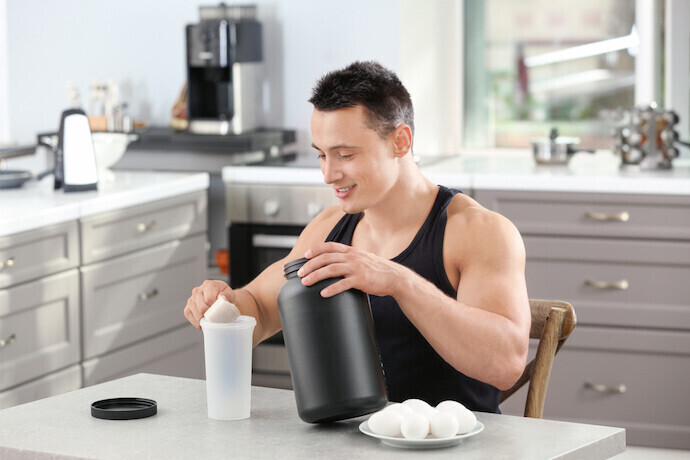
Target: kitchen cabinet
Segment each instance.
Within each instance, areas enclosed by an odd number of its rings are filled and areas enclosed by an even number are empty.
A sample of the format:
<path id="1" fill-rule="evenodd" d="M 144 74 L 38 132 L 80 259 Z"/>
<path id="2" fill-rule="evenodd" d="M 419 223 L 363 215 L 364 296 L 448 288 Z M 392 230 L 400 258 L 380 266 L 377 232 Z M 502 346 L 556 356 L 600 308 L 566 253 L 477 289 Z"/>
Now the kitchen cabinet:
<path id="1" fill-rule="evenodd" d="M 183 337 L 189 328 L 182 313 L 184 305 L 192 290 L 205 279 L 207 262 L 206 249 L 207 196 L 205 192 L 194 193 L 100 214 L 81 220 L 83 261 L 97 261 L 81 265 L 82 317 L 84 342 L 83 355 L 84 360 L 99 358 L 84 363 L 84 385 L 96 383 L 111 375 L 120 377 L 139 372 L 152 372 L 162 358 L 171 359 L 170 350 L 186 351 L 175 347 L 160 348 L 154 346 L 157 335 L 168 333 L 167 343 L 174 342 L 177 336 Z M 178 368 L 168 367 L 172 374 L 202 378 L 197 361 L 203 362 L 203 350 L 193 361 L 180 356 Z M 129 368 L 118 364 L 118 356 L 128 356 Z M 123 346 L 138 345 L 123 352 Z"/>
<path id="2" fill-rule="evenodd" d="M 79 293 L 78 270 L 72 269 L 30 282 L 0 290 L 0 335 L 3 345 L 0 349 L 0 391 L 79 362 L 80 358 Z"/>
<path id="3" fill-rule="evenodd" d="M 129 346 L 103 356 L 86 360 L 83 364 L 84 387 L 143 372 L 189 378 L 204 378 L 205 374 L 203 342 L 200 332 L 187 324 L 140 343 Z"/>
<path id="4" fill-rule="evenodd" d="M 51 373 L 47 375 L 5 391 L 0 392 L 0 409 L 14 406 L 76 390 L 82 388 L 82 368 L 78 363 L 63 370 Z"/>
<path id="5" fill-rule="evenodd" d="M 45 225 L 46 214 L 29 211 L 22 217 L 23 202 L 32 190 L 21 196 L 8 195 L 2 211 L 17 218 L 3 224 L 0 240 L 0 409 L 53 395 L 107 379 L 142 372 L 156 372 L 179 376 L 203 378 L 203 342 L 199 332 L 188 326 L 182 311 L 191 290 L 205 279 L 207 262 L 207 196 L 201 179 L 173 176 L 170 182 L 183 186 L 173 191 L 163 175 L 148 179 L 142 176 L 131 181 L 123 181 L 123 190 L 114 190 L 79 196 L 41 195 L 30 201 L 31 205 L 47 200 L 51 219 L 58 215 L 63 199 L 65 208 L 79 213 L 66 213 L 64 222 Z M 143 190 L 129 190 L 149 187 L 151 194 L 142 201 Z"/>
<path id="6" fill-rule="evenodd" d="M 685 396 L 690 373 L 690 288 L 687 282 L 690 276 L 690 196 L 522 191 L 478 189 L 474 195 L 478 202 L 510 219 L 522 233 L 527 253 L 526 279 L 530 298 L 564 299 L 574 305 L 579 323 L 554 363 L 544 411 L 544 418 L 625 426 L 629 444 L 683 448 L 690 448 L 690 401 Z M 521 414 L 526 392 L 522 390 L 501 407 L 506 414 Z"/>
<path id="7" fill-rule="evenodd" d="M 35 395 L 42 397 L 51 396 L 64 389 L 80 388 L 81 376 L 76 380 L 72 372 L 66 377 L 56 372 L 69 366 L 79 368 L 81 340 L 79 310 L 80 306 L 79 275 L 77 268 L 79 261 L 78 229 L 76 222 L 72 221 L 0 237 L 0 408 L 26 402 Z M 31 381 L 43 376 L 39 381 Z"/>

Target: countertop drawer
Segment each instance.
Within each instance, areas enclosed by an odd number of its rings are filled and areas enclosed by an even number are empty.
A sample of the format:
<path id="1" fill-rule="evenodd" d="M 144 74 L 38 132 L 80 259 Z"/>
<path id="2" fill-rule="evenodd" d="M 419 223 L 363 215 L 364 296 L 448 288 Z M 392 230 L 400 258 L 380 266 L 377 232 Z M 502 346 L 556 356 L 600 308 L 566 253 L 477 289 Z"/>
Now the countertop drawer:
<path id="1" fill-rule="evenodd" d="M 524 240 L 527 254 L 526 277 L 530 298 L 556 298 L 572 303 L 578 316 L 578 324 L 589 324 L 678 329 L 690 329 L 690 249 L 690 242 L 610 240 L 604 239 L 525 236 Z"/>
<path id="2" fill-rule="evenodd" d="M 81 366 L 77 364 L 61 371 L 55 372 L 25 384 L 0 392 L 0 410 L 17 405 L 22 404 L 79 389 L 82 387 L 82 373 Z"/>
<path id="3" fill-rule="evenodd" d="M 544 417 L 581 422 L 626 427 L 628 443 L 638 445 L 662 445 L 666 447 L 690 448 L 690 400 L 687 396 L 688 381 L 690 381 L 690 333 L 629 330 L 623 329 L 582 327 L 578 325 L 563 349 L 556 358 L 546 398 Z"/>
<path id="4" fill-rule="evenodd" d="M 577 235 L 617 237 L 690 240 L 690 196 L 663 196 L 569 193 L 524 192 L 514 191 L 487 191 L 477 190 L 474 198 L 484 206 L 505 216 L 512 221 L 523 235 Z"/>
<path id="5" fill-rule="evenodd" d="M 79 290 L 79 275 L 76 269 L 67 271 L 0 291 L 0 340 L 4 340 L 4 346 L 0 347 L 0 391 L 78 362 L 80 357 Z"/>
<path id="6" fill-rule="evenodd" d="M 153 245 L 205 231 L 207 227 L 207 192 L 203 191 L 142 205 L 131 207 L 81 219 L 82 264 L 87 264 L 107 259 Z"/>
<path id="7" fill-rule="evenodd" d="M 104 356 L 90 359 L 83 363 L 83 375 L 84 387 L 142 372 L 198 379 L 205 379 L 205 372 L 203 338 L 203 334 L 187 323 L 183 326 L 148 340 L 127 347 Z"/>
<path id="8" fill-rule="evenodd" d="M 176 240 L 107 261 L 86 266 L 81 268 L 83 305 L 82 320 L 84 335 L 84 359 L 97 356 L 178 326 L 187 322 L 183 315 L 184 304 L 191 294 L 192 289 L 205 280 L 207 259 L 205 249 L 206 235 L 200 235 L 182 240 Z"/>
<path id="9" fill-rule="evenodd" d="M 10 236 L 0 237 L 0 289 L 6 287 L 76 267 L 79 263 L 79 251 L 78 228 L 76 221 L 54 225 L 35 230 L 15 234 Z"/>

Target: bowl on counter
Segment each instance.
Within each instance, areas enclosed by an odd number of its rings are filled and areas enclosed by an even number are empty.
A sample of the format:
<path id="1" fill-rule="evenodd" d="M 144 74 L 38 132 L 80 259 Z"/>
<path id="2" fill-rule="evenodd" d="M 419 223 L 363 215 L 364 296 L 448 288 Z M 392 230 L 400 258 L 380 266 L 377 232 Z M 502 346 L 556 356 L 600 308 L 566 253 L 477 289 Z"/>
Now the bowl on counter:
<path id="1" fill-rule="evenodd" d="M 139 139 L 139 135 L 134 133 L 114 132 L 92 132 L 92 138 L 95 158 L 98 171 L 99 179 L 104 179 L 113 176 L 109 169 L 118 162 L 125 152 L 129 144 Z"/>

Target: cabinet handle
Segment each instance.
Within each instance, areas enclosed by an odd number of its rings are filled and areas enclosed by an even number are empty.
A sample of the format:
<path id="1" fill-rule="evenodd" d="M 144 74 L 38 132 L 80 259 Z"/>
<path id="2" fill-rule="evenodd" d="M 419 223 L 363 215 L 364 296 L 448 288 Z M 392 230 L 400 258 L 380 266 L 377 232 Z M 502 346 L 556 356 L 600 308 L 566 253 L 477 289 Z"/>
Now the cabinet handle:
<path id="1" fill-rule="evenodd" d="M 149 292 L 145 292 L 138 294 L 138 299 L 144 301 L 154 297 L 158 295 L 158 291 L 159 292 L 157 288 L 155 288 Z"/>
<path id="2" fill-rule="evenodd" d="M 626 211 L 621 211 L 623 212 L 609 214 L 591 211 L 587 211 L 585 215 L 588 219 L 600 221 L 610 221 L 627 222 L 630 218 L 630 214 Z"/>
<path id="3" fill-rule="evenodd" d="M 15 260 L 12 256 L 4 261 L 0 261 L 0 271 L 4 270 L 6 267 L 10 267 L 14 266 L 15 262 Z"/>
<path id="4" fill-rule="evenodd" d="M 136 225 L 136 228 L 137 232 L 142 233 L 148 231 L 152 229 L 156 226 L 156 221 L 154 220 L 147 224 L 145 223 L 140 223 Z"/>
<path id="5" fill-rule="evenodd" d="M 617 281 L 612 282 L 602 281 L 588 279 L 584 281 L 586 285 L 601 289 L 608 289 L 627 290 L 629 287 L 629 282 L 625 279 Z"/>
<path id="6" fill-rule="evenodd" d="M 17 339 L 16 338 L 15 334 L 11 334 L 7 339 L 0 339 L 0 348 L 2 348 L 9 345 L 15 341 Z"/>
<path id="7" fill-rule="evenodd" d="M 585 389 L 590 389 L 596 392 L 603 393 L 613 393 L 622 394 L 626 392 L 627 388 L 625 384 L 614 385 L 610 385 L 598 384 L 586 381 L 583 385 Z"/>

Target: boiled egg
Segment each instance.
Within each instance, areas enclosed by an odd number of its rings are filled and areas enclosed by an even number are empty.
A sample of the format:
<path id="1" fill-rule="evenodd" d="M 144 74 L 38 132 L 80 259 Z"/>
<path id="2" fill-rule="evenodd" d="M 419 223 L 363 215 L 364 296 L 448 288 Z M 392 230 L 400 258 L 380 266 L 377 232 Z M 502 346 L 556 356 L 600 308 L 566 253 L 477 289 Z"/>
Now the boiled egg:
<path id="1" fill-rule="evenodd" d="M 403 420 L 403 415 L 394 410 L 386 410 L 384 409 L 373 414 L 368 420 L 368 425 L 373 433 L 384 436 L 399 437 L 401 434 L 401 424 Z"/>

